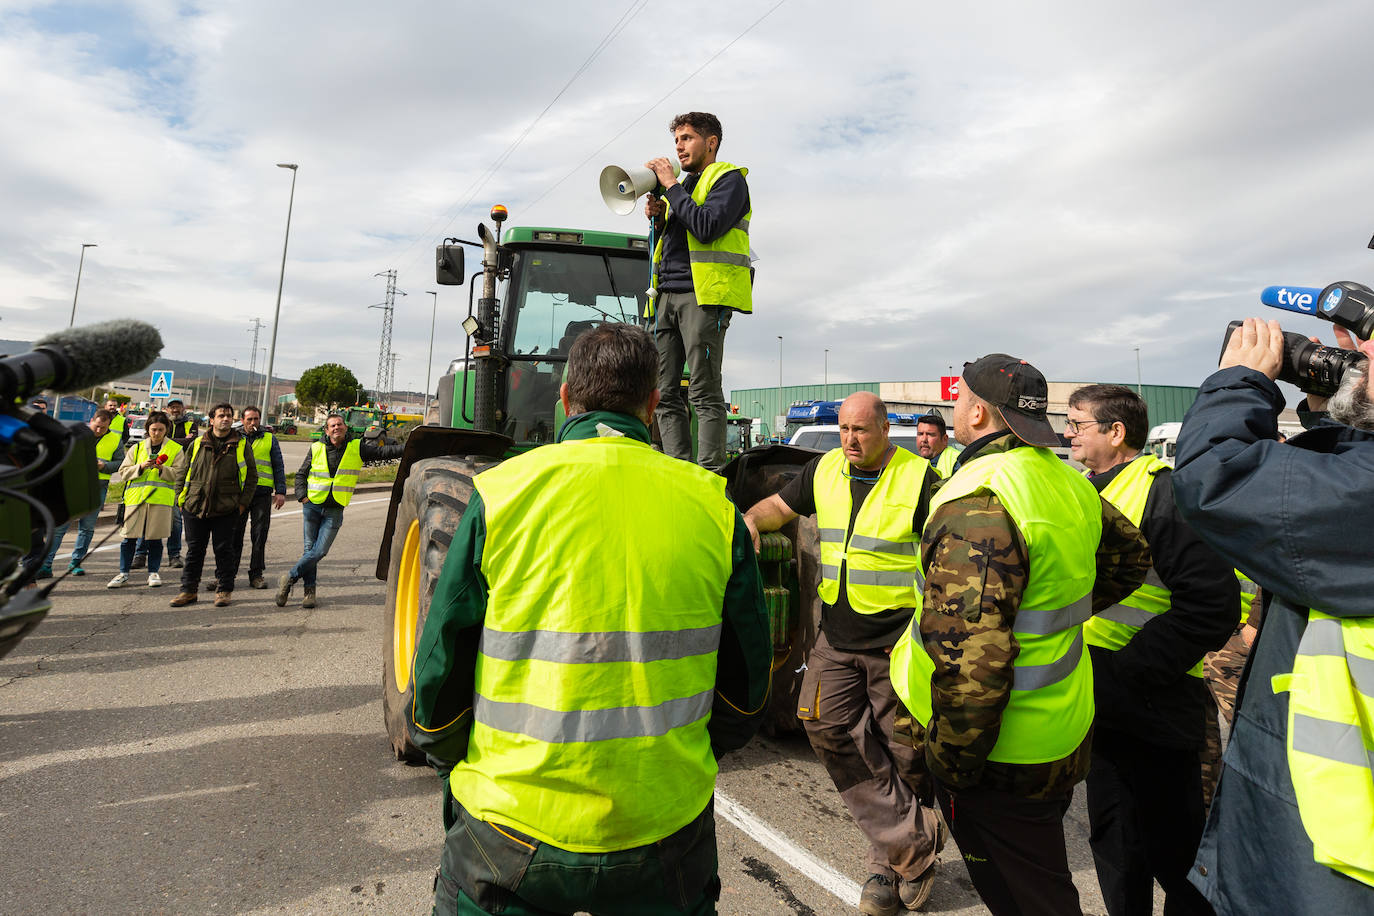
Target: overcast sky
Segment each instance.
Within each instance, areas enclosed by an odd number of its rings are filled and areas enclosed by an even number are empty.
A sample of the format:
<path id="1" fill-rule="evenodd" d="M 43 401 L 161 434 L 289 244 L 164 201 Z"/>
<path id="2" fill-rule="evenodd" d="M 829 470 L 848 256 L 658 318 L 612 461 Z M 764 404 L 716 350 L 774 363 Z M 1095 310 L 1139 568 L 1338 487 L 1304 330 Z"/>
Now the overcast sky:
<path id="1" fill-rule="evenodd" d="M 954 3 L 736 0 L 695 18 L 686 5 L 650 0 L 468 4 L 437 2 L 29 2 L 0 0 L 0 338 L 30 339 L 68 324 L 81 243 L 88 242 L 76 323 L 137 315 L 161 327 L 167 357 L 249 365 L 254 317 L 271 333 L 291 174 L 274 163 L 299 162 L 275 370 L 287 378 L 323 361 L 343 362 L 368 386 L 376 374 L 385 269 L 399 270 L 396 387 L 423 389 L 432 289 L 440 289 L 434 376 L 461 350 L 467 288 L 435 287 L 432 246 L 447 233 L 469 237 L 494 202 L 509 206 L 511 223 L 643 231 L 643 216 L 614 217 L 596 194 L 599 168 L 672 153 L 667 121 L 681 110 L 712 110 L 725 125 L 721 157 L 749 167 L 757 270 L 754 314 L 734 321 L 726 345 L 725 388 L 776 385 L 781 334 L 785 384 L 820 382 L 826 347 L 831 381 L 930 379 L 987 351 L 1027 357 L 1053 379 L 1134 382 L 1138 346 L 1145 383 L 1196 384 L 1212 369 L 1227 319 L 1259 313 L 1258 291 L 1269 284 L 1320 286 L 1341 278 L 1374 283 L 1371 141 L 1374 137 L 1374 4 L 1360 1 Z M 1317 320 L 1290 315 L 1284 326 L 1319 333 Z"/>

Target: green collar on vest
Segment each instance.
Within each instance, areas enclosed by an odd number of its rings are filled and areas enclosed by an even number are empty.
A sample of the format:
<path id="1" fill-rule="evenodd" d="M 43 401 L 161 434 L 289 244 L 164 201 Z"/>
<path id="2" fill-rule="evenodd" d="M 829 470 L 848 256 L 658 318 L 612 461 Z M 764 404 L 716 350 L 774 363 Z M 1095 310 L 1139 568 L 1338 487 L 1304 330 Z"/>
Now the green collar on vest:
<path id="1" fill-rule="evenodd" d="M 648 427 L 636 417 L 622 413 L 607 411 L 591 411 L 568 418 L 559 433 L 556 441 L 577 440 L 613 436 L 625 436 L 647 444 L 651 442 Z"/>

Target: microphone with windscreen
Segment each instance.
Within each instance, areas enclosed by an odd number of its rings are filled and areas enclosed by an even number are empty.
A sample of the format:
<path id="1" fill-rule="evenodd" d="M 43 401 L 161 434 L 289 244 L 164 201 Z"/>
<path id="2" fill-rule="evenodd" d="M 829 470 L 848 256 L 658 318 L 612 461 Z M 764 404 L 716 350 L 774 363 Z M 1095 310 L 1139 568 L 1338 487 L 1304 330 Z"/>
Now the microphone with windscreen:
<path id="1" fill-rule="evenodd" d="M 45 389 L 63 393 L 88 389 L 147 368 L 160 354 L 163 344 L 158 329 L 142 321 L 125 318 L 56 332 L 37 341 L 30 352 L 12 356 L 0 357 L 0 403 L 7 405 L 18 399 L 26 399 Z"/>

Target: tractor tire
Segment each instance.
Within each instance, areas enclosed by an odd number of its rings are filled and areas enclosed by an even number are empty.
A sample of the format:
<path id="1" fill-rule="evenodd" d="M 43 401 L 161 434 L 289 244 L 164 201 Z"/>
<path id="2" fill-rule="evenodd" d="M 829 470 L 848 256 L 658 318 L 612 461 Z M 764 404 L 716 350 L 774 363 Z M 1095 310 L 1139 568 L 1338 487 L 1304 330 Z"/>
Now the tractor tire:
<path id="1" fill-rule="evenodd" d="M 413 697 L 412 668 L 416 646 L 423 631 L 430 604 L 452 537 L 473 493 L 472 477 L 498 462 L 489 458 L 430 458 L 415 463 L 410 470 L 397 509 L 387 580 L 387 598 L 383 623 L 383 709 L 387 733 L 396 759 L 411 762 L 423 762 L 425 756 L 410 742 L 408 724 Z"/>

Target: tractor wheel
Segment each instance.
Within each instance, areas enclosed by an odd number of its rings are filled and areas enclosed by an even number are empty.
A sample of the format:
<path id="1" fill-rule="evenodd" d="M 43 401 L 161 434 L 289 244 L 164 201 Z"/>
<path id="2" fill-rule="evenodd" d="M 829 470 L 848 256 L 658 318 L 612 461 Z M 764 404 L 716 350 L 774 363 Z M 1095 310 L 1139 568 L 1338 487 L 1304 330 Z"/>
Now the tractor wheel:
<path id="1" fill-rule="evenodd" d="M 473 491 L 472 476 L 498 462 L 481 458 L 432 458 L 417 462 L 411 467 L 397 510 L 387 580 L 387 597 L 383 627 L 383 705 L 386 728 L 396 759 L 423 762 L 423 754 L 410 742 L 407 725 L 413 698 L 412 662 L 450 542 Z"/>

